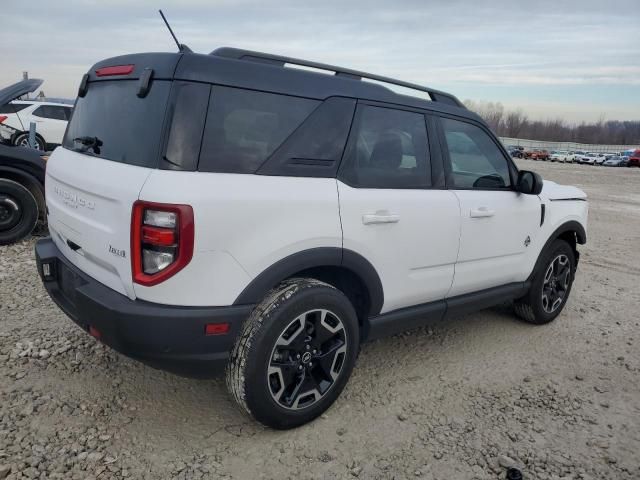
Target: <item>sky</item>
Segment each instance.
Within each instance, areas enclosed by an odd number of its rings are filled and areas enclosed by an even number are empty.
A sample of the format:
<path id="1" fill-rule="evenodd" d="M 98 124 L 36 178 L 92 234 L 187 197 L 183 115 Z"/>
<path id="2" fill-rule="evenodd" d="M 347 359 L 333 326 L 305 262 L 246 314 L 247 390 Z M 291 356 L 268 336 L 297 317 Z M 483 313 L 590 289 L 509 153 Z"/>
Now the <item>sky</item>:
<path id="1" fill-rule="evenodd" d="M 46 81 L 42 87 L 47 96 L 74 98 L 82 75 L 98 60 L 121 54 L 148 51 L 173 51 L 177 50 L 156 9 L 162 8 L 181 42 L 202 54 L 221 46 L 231 46 L 308 59 L 393 77 L 447 91 L 464 100 L 500 102 L 508 109 L 522 108 L 533 119 L 559 118 L 571 122 L 605 120 L 640 120 L 640 0 L 512 0 L 508 1 L 358 0 L 333 1 L 278 0 L 64 0 L 0 0 L 2 43 L 0 47 L 0 87 L 21 79 L 23 71 Z"/>

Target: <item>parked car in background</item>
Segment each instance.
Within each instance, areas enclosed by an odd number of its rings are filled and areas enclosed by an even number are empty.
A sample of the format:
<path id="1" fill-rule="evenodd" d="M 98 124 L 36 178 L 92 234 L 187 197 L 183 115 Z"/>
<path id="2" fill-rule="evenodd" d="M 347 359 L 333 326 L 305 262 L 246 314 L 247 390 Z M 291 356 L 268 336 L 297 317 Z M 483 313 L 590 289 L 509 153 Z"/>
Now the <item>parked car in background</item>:
<path id="1" fill-rule="evenodd" d="M 37 223 L 38 219 L 45 219 L 45 204 L 44 187 L 45 169 L 47 157 L 42 152 L 35 149 L 4 144 L 0 144 L 0 245 L 10 244 L 20 240 L 30 234 Z M 43 82 L 36 80 L 22 82 L 20 86 L 12 85 L 0 91 L 0 104 L 4 104 L 20 96 L 30 93 Z"/>
<path id="2" fill-rule="evenodd" d="M 578 159 L 587 152 L 581 151 L 573 151 L 575 152 L 570 152 L 568 156 L 568 161 L 574 163 L 578 163 Z"/>
<path id="3" fill-rule="evenodd" d="M 515 146 L 509 145 L 511 146 L 507 146 L 507 150 L 511 157 L 516 158 L 524 158 L 525 156 L 524 151 L 524 147 L 519 146 Z"/>
<path id="4" fill-rule="evenodd" d="M 578 155 L 576 159 L 576 163 L 583 164 L 596 165 L 596 161 L 598 158 L 596 154 L 587 152 L 581 155 Z"/>
<path id="5" fill-rule="evenodd" d="M 553 162 L 559 162 L 563 163 L 567 161 L 568 161 L 569 156 L 569 152 L 567 151 L 552 151 L 550 156 L 550 160 Z"/>
<path id="6" fill-rule="evenodd" d="M 36 124 L 36 143 L 39 150 L 46 151 L 62 143 L 62 139 L 73 109 L 72 105 L 64 103 L 30 100 L 14 100 L 0 105 L 0 135 L 4 141 L 13 145 L 29 146 L 29 130 L 31 121 Z M 25 80 L 12 86 L 20 86 Z M 36 88 L 43 82 L 37 79 L 38 84 Z"/>
<path id="7" fill-rule="evenodd" d="M 535 149 L 537 150 L 532 150 L 528 152 L 527 153 L 529 158 L 533 160 L 542 160 L 544 161 L 549 160 L 550 156 L 549 152 L 546 150 L 539 150 Z"/>
<path id="8" fill-rule="evenodd" d="M 625 156 L 617 155 L 611 155 L 603 164 L 604 166 L 617 167 L 623 167 L 627 166 L 629 157 Z"/>
<path id="9" fill-rule="evenodd" d="M 607 159 L 607 158 L 605 154 L 599 153 L 600 154 L 596 154 L 595 163 L 593 164 L 602 166 Z"/>
<path id="10" fill-rule="evenodd" d="M 628 166 L 631 167 L 640 167 L 640 149 L 636 149 L 629 157 L 628 162 Z"/>

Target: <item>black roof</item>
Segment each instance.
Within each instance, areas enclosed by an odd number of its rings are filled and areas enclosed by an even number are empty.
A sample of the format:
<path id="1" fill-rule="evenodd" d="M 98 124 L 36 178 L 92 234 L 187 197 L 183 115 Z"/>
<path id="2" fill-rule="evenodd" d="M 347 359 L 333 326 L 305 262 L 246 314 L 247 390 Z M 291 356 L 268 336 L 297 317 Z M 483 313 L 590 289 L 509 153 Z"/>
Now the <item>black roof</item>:
<path id="1" fill-rule="evenodd" d="M 458 115 L 480 121 L 480 117 L 470 111 L 453 95 L 431 88 L 391 78 L 320 63 L 258 52 L 222 47 L 207 55 L 188 52 L 176 53 L 148 53 L 132 54 L 108 59 L 95 64 L 89 73 L 89 81 L 110 80 L 114 77 L 97 77 L 94 70 L 106 66 L 134 64 L 135 68 L 128 78 L 137 78 L 147 68 L 153 69 L 155 79 L 172 79 L 211 83 L 291 95 L 322 100 L 334 96 L 341 96 L 388 103 Z M 431 100 L 397 93 L 382 84 L 394 85 L 428 94 Z M 289 64 L 310 69 L 288 68 Z"/>

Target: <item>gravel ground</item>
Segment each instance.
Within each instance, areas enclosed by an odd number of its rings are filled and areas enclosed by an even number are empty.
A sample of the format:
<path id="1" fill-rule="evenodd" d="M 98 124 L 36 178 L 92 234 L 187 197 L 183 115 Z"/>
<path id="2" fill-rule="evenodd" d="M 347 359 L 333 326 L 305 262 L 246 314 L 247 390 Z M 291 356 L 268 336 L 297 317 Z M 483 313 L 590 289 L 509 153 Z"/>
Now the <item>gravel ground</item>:
<path id="1" fill-rule="evenodd" d="M 349 385 L 334 406 L 316 422 L 290 432 L 267 431 L 241 415 L 228 398 L 222 381 L 193 381 L 148 368 L 111 351 L 81 332 L 51 303 L 38 280 L 32 253 L 34 239 L 0 249 L 0 479 L 39 478 L 90 479 L 125 478 L 247 478 L 486 479 L 505 478 L 505 466 L 520 465 L 526 479 L 640 479 L 640 341 L 638 308 L 640 304 L 640 169 L 606 168 L 521 161 L 550 180 L 581 186 L 590 196 L 589 244 L 584 248 L 573 293 L 562 315 L 551 325 L 536 327 L 517 321 L 506 305 L 365 345 Z"/>

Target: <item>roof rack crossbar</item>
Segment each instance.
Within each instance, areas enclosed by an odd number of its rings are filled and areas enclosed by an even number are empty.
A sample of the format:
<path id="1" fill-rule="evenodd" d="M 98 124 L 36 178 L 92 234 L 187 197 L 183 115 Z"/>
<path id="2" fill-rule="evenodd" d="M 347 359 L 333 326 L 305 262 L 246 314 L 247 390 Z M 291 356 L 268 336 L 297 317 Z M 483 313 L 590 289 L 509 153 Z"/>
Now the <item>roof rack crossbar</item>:
<path id="1" fill-rule="evenodd" d="M 337 76 L 359 80 L 366 79 L 393 85 L 427 93 L 433 102 L 434 101 L 452 104 L 459 107 L 466 108 L 454 95 L 420 85 L 392 78 L 359 71 L 336 66 L 317 62 L 259 52 L 228 47 L 221 47 L 211 52 L 212 55 L 228 58 L 253 61 L 275 65 L 282 66 L 289 64 L 295 65 L 333 72 Z"/>

